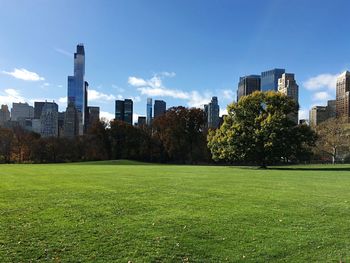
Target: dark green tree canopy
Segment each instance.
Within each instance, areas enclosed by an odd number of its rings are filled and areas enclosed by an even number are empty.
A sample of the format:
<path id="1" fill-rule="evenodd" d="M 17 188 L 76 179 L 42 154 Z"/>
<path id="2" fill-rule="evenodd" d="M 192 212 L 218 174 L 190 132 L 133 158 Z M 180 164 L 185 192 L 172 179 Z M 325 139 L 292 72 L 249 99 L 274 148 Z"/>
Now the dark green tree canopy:
<path id="1" fill-rule="evenodd" d="M 228 116 L 225 117 L 223 125 L 217 130 L 210 132 L 208 136 L 208 146 L 210 149 L 214 160 L 223 160 L 232 162 L 249 163 L 255 163 L 263 167 L 269 164 L 280 162 L 284 160 L 298 160 L 306 158 L 311 151 L 310 147 L 314 144 L 316 137 L 313 131 L 304 125 L 296 125 L 289 116 L 297 113 L 298 109 L 298 105 L 291 99 L 281 93 L 273 92 L 255 92 L 252 94 L 241 98 L 238 102 L 228 105 Z"/>

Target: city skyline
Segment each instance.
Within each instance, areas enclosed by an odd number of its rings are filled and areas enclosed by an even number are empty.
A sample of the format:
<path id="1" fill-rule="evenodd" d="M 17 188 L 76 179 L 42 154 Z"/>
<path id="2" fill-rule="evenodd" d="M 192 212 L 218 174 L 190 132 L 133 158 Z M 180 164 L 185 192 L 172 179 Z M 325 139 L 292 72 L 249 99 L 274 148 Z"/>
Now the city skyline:
<path id="1" fill-rule="evenodd" d="M 335 99 L 336 77 L 342 72 L 349 68 L 349 57 L 342 52 L 349 44 L 348 38 L 339 33 L 346 23 L 340 16 L 334 17 L 329 26 L 324 25 L 328 11 L 335 7 L 328 3 L 311 4 L 297 1 L 299 5 L 292 5 L 285 1 L 268 1 L 263 4 L 252 0 L 248 5 L 256 19 L 243 25 L 237 26 L 240 16 L 234 17 L 246 4 L 235 4 L 225 0 L 220 4 L 194 2 L 186 4 L 187 10 L 182 15 L 180 11 L 186 2 L 166 3 L 155 1 L 147 3 L 136 1 L 99 4 L 95 2 L 31 2 L 32 9 L 37 15 L 27 14 L 28 3 L 21 1 L 1 1 L 0 22 L 4 25 L 0 30 L 4 40 L 0 45 L 0 104 L 7 104 L 10 108 L 13 102 L 27 102 L 32 105 L 34 101 L 54 101 L 59 104 L 61 112 L 66 108 L 67 75 L 71 75 L 71 67 L 76 44 L 81 42 L 85 44 L 86 60 L 86 78 L 90 83 L 89 100 L 94 105 L 101 106 L 101 117 L 114 118 L 114 100 L 131 98 L 134 103 L 135 121 L 138 115 L 146 116 L 146 101 L 147 97 L 166 101 L 168 107 L 179 105 L 201 107 L 210 102 L 212 96 L 217 96 L 223 113 L 227 104 L 235 100 L 239 77 L 250 74 L 256 74 L 276 68 L 284 68 L 293 73 L 299 86 L 300 118 L 308 118 L 308 111 L 314 105 L 327 105 L 327 100 Z M 73 11 L 81 5 L 88 16 L 96 12 L 98 18 L 95 25 L 85 19 L 83 15 L 67 15 L 67 21 L 60 23 L 55 11 L 66 10 L 68 4 Z M 278 26 L 273 23 L 280 11 L 287 7 L 291 13 L 301 15 L 300 21 L 279 21 Z M 277 40 L 283 28 L 289 29 L 288 43 L 283 43 L 283 49 Z M 203 15 L 205 12 L 221 18 L 214 22 Z M 151 17 L 142 24 L 140 21 L 131 21 L 136 17 Z M 340 12 L 344 12 L 350 4 L 342 0 L 343 8 Z M 306 17 L 307 11 L 313 10 L 313 18 Z M 159 12 L 160 18 L 152 18 L 153 12 Z M 188 28 L 178 27 L 183 22 L 188 23 Z M 178 41 L 171 43 L 176 38 L 185 41 L 186 45 Z M 106 25 L 103 29 L 103 35 L 96 30 Z M 335 44 L 329 36 L 339 39 Z M 136 40 L 143 38 L 142 45 Z M 46 19 L 47 23 L 43 24 L 41 19 Z M 211 28 L 218 28 L 217 33 Z M 18 26 L 26 24 L 25 28 Z M 149 28 L 155 28 L 152 32 Z"/>

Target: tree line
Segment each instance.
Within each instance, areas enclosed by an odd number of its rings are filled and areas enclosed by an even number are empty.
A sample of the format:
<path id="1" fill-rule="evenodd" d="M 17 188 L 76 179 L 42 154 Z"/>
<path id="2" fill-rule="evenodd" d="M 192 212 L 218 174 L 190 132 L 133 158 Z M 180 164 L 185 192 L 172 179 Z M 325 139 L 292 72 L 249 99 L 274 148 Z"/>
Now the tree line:
<path id="1" fill-rule="evenodd" d="M 132 126 L 124 122 L 114 120 L 109 122 L 101 121 L 94 123 L 87 134 L 70 139 L 58 137 L 43 138 L 38 134 L 26 131 L 18 127 L 11 129 L 0 128 L 0 162 L 5 163 L 17 162 L 42 163 L 126 159 L 150 162 L 193 164 L 217 162 L 216 163 L 266 166 L 275 164 L 288 163 L 323 162 L 339 162 L 350 161 L 350 128 L 347 120 L 339 118 L 329 120 L 313 129 L 304 124 L 298 125 L 292 120 L 298 110 L 298 105 L 293 100 L 282 94 L 274 92 L 255 92 L 250 95 L 242 97 L 238 102 L 228 105 L 228 114 L 224 118 L 224 123 L 217 129 L 209 131 L 206 127 L 206 116 L 203 110 L 196 108 L 175 107 L 171 108 L 163 115 L 154 119 L 151 126 Z"/>
<path id="2" fill-rule="evenodd" d="M 114 120 L 109 122 L 105 121 L 101 121 L 94 123 L 89 131 L 84 135 L 73 138 L 55 137 L 43 138 L 38 134 L 24 130 L 20 126 L 13 129 L 0 128 L 0 162 L 5 163 L 43 163 L 87 161 L 121 159 L 129 159 L 150 162 L 185 163 L 202 163 L 210 161 L 210 154 L 206 145 L 206 137 L 207 131 L 205 125 L 205 114 L 203 110 L 195 108 L 187 108 L 179 106 L 171 108 L 162 116 L 156 118 L 150 127 L 146 126 L 136 127 L 123 122 Z"/>

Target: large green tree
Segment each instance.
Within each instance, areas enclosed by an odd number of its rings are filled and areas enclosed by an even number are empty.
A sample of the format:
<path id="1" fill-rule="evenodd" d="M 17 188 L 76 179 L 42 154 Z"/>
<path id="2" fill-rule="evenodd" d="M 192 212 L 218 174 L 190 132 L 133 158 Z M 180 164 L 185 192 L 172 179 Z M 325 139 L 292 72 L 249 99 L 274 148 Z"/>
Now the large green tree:
<path id="1" fill-rule="evenodd" d="M 254 163 L 264 167 L 271 164 L 283 161 L 298 160 L 307 158 L 311 152 L 311 148 L 314 144 L 316 137 L 315 133 L 306 125 L 297 125 L 291 120 L 290 116 L 297 113 L 299 107 L 293 100 L 282 94 L 274 92 L 255 92 L 252 94 L 241 98 L 238 102 L 228 105 L 228 115 L 225 117 L 223 125 L 217 130 L 211 131 L 208 136 L 208 146 L 211 151 L 214 160 L 221 160 L 242 163 Z"/>

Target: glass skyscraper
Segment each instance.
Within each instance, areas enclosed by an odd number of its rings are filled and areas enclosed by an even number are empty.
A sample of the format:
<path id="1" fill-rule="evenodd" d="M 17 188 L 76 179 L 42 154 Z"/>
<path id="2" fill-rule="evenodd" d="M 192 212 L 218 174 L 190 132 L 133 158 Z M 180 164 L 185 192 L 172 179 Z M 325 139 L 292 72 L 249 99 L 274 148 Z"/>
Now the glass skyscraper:
<path id="1" fill-rule="evenodd" d="M 281 78 L 283 73 L 285 73 L 285 69 L 278 69 L 276 68 L 274 69 L 262 72 L 261 75 L 261 91 L 278 91 L 278 79 Z"/>
<path id="2" fill-rule="evenodd" d="M 146 119 L 147 125 L 151 125 L 152 121 L 152 98 L 147 98 L 146 114 Z"/>
<path id="3" fill-rule="evenodd" d="M 156 118 L 161 116 L 165 114 L 166 110 L 166 102 L 162 100 L 155 100 L 154 103 L 154 118 Z"/>
<path id="4" fill-rule="evenodd" d="M 67 105 L 73 104 L 76 108 L 80 115 L 80 122 L 79 134 L 81 134 L 85 118 L 86 105 L 87 105 L 86 97 L 87 89 L 86 91 L 87 86 L 84 80 L 85 72 L 85 53 L 83 44 L 78 44 L 77 47 L 76 53 L 74 53 L 74 76 L 68 76 L 68 98 Z"/>
<path id="5" fill-rule="evenodd" d="M 133 101 L 130 99 L 125 99 L 124 101 L 122 100 L 116 100 L 115 103 L 115 120 L 122 121 L 127 123 L 131 125 L 133 124 Z"/>
<path id="6" fill-rule="evenodd" d="M 261 79 L 260 75 L 251 75 L 247 76 L 241 77 L 240 78 L 237 91 L 237 103 L 242 96 L 246 96 L 253 93 L 255 91 L 260 91 Z"/>

